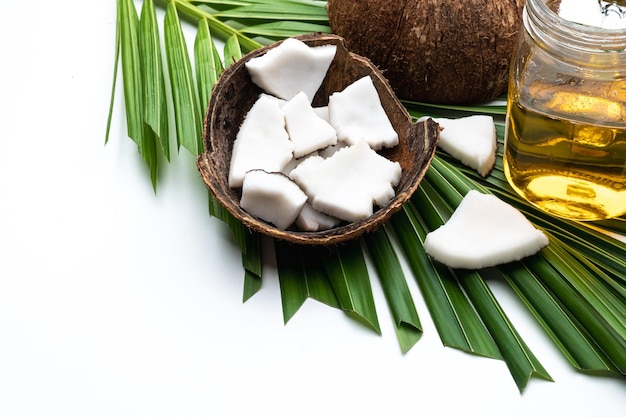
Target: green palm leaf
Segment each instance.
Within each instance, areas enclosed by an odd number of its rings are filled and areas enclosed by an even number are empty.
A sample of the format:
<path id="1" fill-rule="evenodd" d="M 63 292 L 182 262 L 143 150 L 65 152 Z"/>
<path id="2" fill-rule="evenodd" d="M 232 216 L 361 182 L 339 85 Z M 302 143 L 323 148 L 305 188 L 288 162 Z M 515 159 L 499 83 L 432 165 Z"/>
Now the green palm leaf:
<path id="1" fill-rule="evenodd" d="M 197 33 L 194 44 L 194 58 L 200 105 L 200 109 L 207 109 L 211 94 L 214 86 L 217 82 L 224 68 L 221 58 L 212 39 L 209 23 L 206 19 L 199 20 Z"/>
<path id="2" fill-rule="evenodd" d="M 116 25 L 115 46 L 115 53 L 112 82 L 111 95 L 109 102 L 109 106 L 104 143 L 107 144 L 110 137 L 110 131 L 115 101 L 115 93 L 117 85 L 117 81 L 118 69 L 120 62 L 121 38 L 121 25 L 122 25 L 120 9 L 120 4 L 118 1 L 116 9 L 117 21 Z"/>
<path id="3" fill-rule="evenodd" d="M 381 332 L 372 291 L 365 256 L 358 240 L 333 248 L 329 251 L 318 251 L 320 263 L 324 266 L 341 308 L 350 316 L 380 334 Z"/>
<path id="4" fill-rule="evenodd" d="M 591 341 L 584 331 L 562 308 L 558 300 L 523 263 L 512 263 L 500 267 L 503 276 L 547 332 L 560 350 L 577 369 L 588 371 L 608 371 L 613 370 L 609 360 L 596 344 Z"/>
<path id="5" fill-rule="evenodd" d="M 279 39 L 295 36 L 305 33 L 319 32 L 330 33 L 330 29 L 327 25 L 323 25 L 304 22 L 287 22 L 281 21 L 279 22 L 273 22 L 254 25 L 241 28 L 241 33 Z"/>
<path id="6" fill-rule="evenodd" d="M 404 354 L 420 339 L 423 333 L 418 315 L 399 260 L 394 250 L 386 229 L 383 227 L 373 233 L 366 235 L 364 239 L 369 252 L 372 258 L 384 291 L 385 297 L 390 309 L 401 350 Z"/>
<path id="7" fill-rule="evenodd" d="M 309 297 L 341 310 L 376 333 L 380 331 L 366 259 L 370 258 L 379 278 L 403 353 L 410 349 L 421 337 L 421 326 L 398 256 L 403 254 L 444 345 L 480 355 L 504 360 L 521 391 L 533 374 L 548 380 L 550 376 L 520 337 L 489 288 L 491 279 L 508 283 L 576 370 L 624 374 L 626 369 L 626 244 L 608 235 L 604 231 L 626 234 L 625 218 L 585 224 L 550 217 L 518 197 L 509 186 L 502 168 L 505 105 L 502 101 L 474 106 L 450 106 L 404 101 L 404 105 L 412 116 L 458 117 L 478 113 L 495 115 L 500 152 L 493 172 L 485 179 L 440 150 L 414 196 L 384 227 L 362 239 L 336 248 L 311 248 L 274 241 L 284 319 L 286 324 Z M 152 183 L 156 190 L 159 140 L 166 158 L 170 159 L 166 123 L 174 121 L 178 145 L 197 155 L 202 151 L 202 122 L 212 89 L 223 70 L 247 52 L 278 39 L 310 32 L 329 32 L 324 0 L 156 0 L 165 9 L 164 36 L 168 75 L 160 67 L 160 39 L 152 1 L 145 0 L 140 19 L 131 0 L 117 0 L 116 54 L 112 88 L 115 92 L 118 65 L 121 60 L 128 133 L 148 166 Z M 481 271 L 454 271 L 430 259 L 421 248 L 427 233 L 444 223 L 469 189 L 492 193 L 520 210 L 532 222 L 548 234 L 551 244 L 538 254 L 524 260 Z M 241 250 L 244 273 L 243 300 L 248 300 L 262 287 L 262 238 L 234 219 L 209 193 L 209 213 L 227 224 Z M 182 18 L 198 28 L 194 44 L 194 74 L 182 29 Z M 105 143 L 109 138 L 114 96 L 112 92 Z M 224 43 L 223 60 L 213 42 L 214 35 Z M 164 85 L 172 91 L 169 104 Z M 167 108 L 174 108 L 174 114 L 167 115 Z"/>
<path id="8" fill-rule="evenodd" d="M 551 292 L 556 294 L 563 306 L 565 311 L 587 331 L 620 373 L 626 374 L 626 341 L 619 335 L 619 331 L 610 324 L 598 309 L 598 305 L 587 299 L 573 288 L 568 281 L 572 276 L 563 276 L 559 270 L 563 264 L 559 263 L 551 264 L 545 261 L 550 259 L 552 249 L 548 247 L 548 258 L 534 258 L 523 261 Z"/>
<path id="9" fill-rule="evenodd" d="M 240 244 L 242 251 L 242 265 L 244 269 L 244 278 L 243 301 L 245 302 L 254 295 L 261 289 L 262 281 L 262 261 L 261 236 L 257 233 L 251 232 L 246 230 L 241 233 L 246 233 L 242 244 Z"/>
<path id="10" fill-rule="evenodd" d="M 194 2 L 186 0 L 157 0 L 157 3 L 166 7 L 170 4 L 175 3 L 178 11 L 179 11 L 182 17 L 196 24 L 202 19 L 206 19 L 209 25 L 212 29 L 213 34 L 224 40 L 239 32 L 234 27 L 227 24 L 217 18 L 212 14 L 195 5 L 195 3 L 203 3 L 201 2 Z M 242 35 L 240 42 L 244 51 L 250 51 L 260 47 L 260 43 Z"/>
<path id="11" fill-rule="evenodd" d="M 116 39 L 117 51 L 121 56 L 128 135 L 137 144 L 138 150 L 148 167 L 153 188 L 156 192 L 158 169 L 157 140 L 160 135 L 164 144 L 163 149 L 169 158 L 166 104 L 164 93 L 164 86 L 160 62 L 160 47 L 158 53 L 155 47 L 155 39 L 158 39 L 158 32 L 155 23 L 154 10 L 148 1 L 142 11 L 140 21 L 133 3 L 127 0 L 119 0 L 117 4 L 118 22 Z M 113 99 L 111 99 L 111 112 L 113 104 Z M 106 141 L 108 141 L 108 126 Z"/>
<path id="12" fill-rule="evenodd" d="M 142 102 L 143 98 L 142 85 L 142 76 L 139 39 L 139 22 L 136 10 L 131 0 L 118 0 L 118 24 L 120 36 L 120 48 L 124 90 L 124 100 L 127 108 L 126 115 L 127 128 L 129 137 L 136 142 L 137 146 L 141 146 L 143 133 L 143 109 Z"/>
<path id="13" fill-rule="evenodd" d="M 194 155 L 199 155 L 202 151 L 202 128 L 198 97 L 191 68 L 187 46 L 180 24 L 176 3 L 172 2 L 168 5 L 165 16 L 165 46 L 171 82 L 178 146 L 183 146 Z"/>
<path id="14" fill-rule="evenodd" d="M 479 113 L 495 115 L 502 115 L 506 114 L 506 104 L 501 104 L 505 98 L 502 100 L 480 105 L 471 106 L 423 103 L 405 100 L 403 101 L 406 106 L 412 109 L 418 117 L 422 115 L 432 113 L 434 109 L 439 112 L 445 112 L 445 116 L 453 116 L 454 114 L 471 113 Z"/>
<path id="15" fill-rule="evenodd" d="M 161 143 L 161 148 L 168 161 L 170 160 L 169 130 L 166 95 L 158 25 L 153 1 L 148 0 L 143 3 L 140 19 L 140 25 L 141 29 L 140 38 L 142 65 L 144 74 L 143 81 L 144 113 L 144 119 Z M 156 170 L 156 159 L 155 161 L 155 172 Z M 155 143 L 150 144 L 154 147 Z"/>
<path id="16" fill-rule="evenodd" d="M 392 217 L 391 223 L 399 240 L 430 312 L 439 335 L 444 345 L 460 349 L 466 352 L 493 358 L 501 358 L 500 353 L 490 335 L 468 301 L 452 271 L 432 261 L 424 252 L 422 245 L 426 235 L 427 229 L 424 223 L 423 216 L 429 216 L 427 210 L 433 213 L 434 208 L 428 199 L 428 195 L 423 191 L 423 187 L 419 187 L 413 201 L 405 204 L 404 209 Z M 416 206 L 420 207 L 424 215 L 417 211 Z M 429 214 L 434 218 L 436 214 Z"/>
<path id="17" fill-rule="evenodd" d="M 270 3 L 262 3 L 250 4 L 228 9 L 221 12 L 215 13 L 215 17 L 226 19 L 254 19 L 286 21 L 295 20 L 314 21 L 327 22 L 327 16 L 325 10 L 313 4 L 309 4 L 294 2 L 277 1 Z"/>
<path id="18" fill-rule="evenodd" d="M 237 34 L 233 34 L 226 40 L 224 50 L 224 65 L 227 67 L 231 65 L 242 57 L 242 51 L 241 46 L 239 42 L 239 37 Z"/>
<path id="19" fill-rule="evenodd" d="M 494 339 L 520 391 L 525 388 L 531 376 L 536 375 L 547 380 L 553 380 L 523 341 L 504 313 L 486 284 L 482 276 L 482 272 L 472 271 L 458 271 L 459 281 Z"/>
<path id="20" fill-rule="evenodd" d="M 307 248 L 282 242 L 276 240 L 275 245 L 280 288 L 283 311 L 284 323 L 288 322 L 308 298 L 315 299 L 332 307 L 341 308 L 340 304 L 327 274 L 319 260 L 319 255 L 314 248 Z"/>

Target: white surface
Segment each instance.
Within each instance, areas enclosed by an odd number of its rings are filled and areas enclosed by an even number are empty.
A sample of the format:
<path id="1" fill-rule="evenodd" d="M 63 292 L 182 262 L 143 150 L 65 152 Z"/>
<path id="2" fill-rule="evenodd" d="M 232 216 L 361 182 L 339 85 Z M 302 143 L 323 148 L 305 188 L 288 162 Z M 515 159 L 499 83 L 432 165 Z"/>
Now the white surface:
<path id="1" fill-rule="evenodd" d="M 6 2 L 0 14 L 0 277 L 0 416 L 118 416 L 227 416 L 262 415 L 291 416 L 379 414 L 502 416 L 556 415 L 620 417 L 626 407 L 625 380 L 584 375 L 574 371 L 505 286 L 494 285 L 494 291 L 516 327 L 557 382 L 533 379 L 524 393 L 520 394 L 503 362 L 476 357 L 442 346 L 414 283 L 410 281 L 426 334 L 406 356 L 400 353 L 379 286 L 373 280 L 383 334 L 380 338 L 335 310 L 309 300 L 287 325 L 283 325 L 275 270 L 268 261 L 263 289 L 247 303 L 242 303 L 242 273 L 238 252 L 223 225 L 208 216 L 205 190 L 189 154 L 183 151 L 163 170 L 157 195 L 153 194 L 144 166 L 126 133 L 121 100 L 118 96 L 110 144 L 103 144 L 113 64 L 115 25 L 115 2 L 61 1 Z"/>

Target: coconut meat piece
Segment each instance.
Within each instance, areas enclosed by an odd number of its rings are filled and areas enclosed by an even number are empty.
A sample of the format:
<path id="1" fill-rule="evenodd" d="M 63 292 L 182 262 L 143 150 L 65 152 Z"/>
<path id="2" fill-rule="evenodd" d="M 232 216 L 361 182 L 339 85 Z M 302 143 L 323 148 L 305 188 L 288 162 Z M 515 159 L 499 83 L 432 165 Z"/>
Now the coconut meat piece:
<path id="1" fill-rule="evenodd" d="M 492 169 L 496 160 L 497 136 L 494 122 L 492 116 L 484 115 L 474 115 L 456 119 L 442 118 L 433 118 L 442 128 L 438 145 L 442 149 L 465 165 L 477 171 L 481 176 L 485 177 Z"/>
<path id="2" fill-rule="evenodd" d="M 306 157 L 298 158 L 292 158 L 281 171 L 283 174 L 289 176 L 290 172 L 294 169 L 301 163 L 305 161 L 309 158 L 318 156 L 320 154 L 317 152 L 312 152 L 312 153 L 305 156 Z"/>
<path id="3" fill-rule="evenodd" d="M 295 158 L 299 158 L 309 154 L 320 149 L 333 145 L 337 143 L 337 137 L 334 128 L 327 122 L 318 116 L 311 105 L 309 100 L 304 92 L 300 92 L 281 107 L 285 115 L 285 123 L 288 134 L 294 145 L 293 154 Z"/>
<path id="4" fill-rule="evenodd" d="M 295 223 L 300 230 L 312 232 L 331 229 L 341 222 L 339 219 L 329 216 L 314 209 L 310 204 L 306 203 L 303 207 L 295 221 Z"/>
<path id="5" fill-rule="evenodd" d="M 320 157 L 327 158 L 331 156 L 338 151 L 338 150 L 348 146 L 345 142 L 338 141 L 335 145 L 332 145 L 320 150 L 318 153 Z"/>
<path id="6" fill-rule="evenodd" d="M 280 108 L 278 102 L 261 94 L 245 117 L 234 142 L 229 172 L 229 187 L 234 188 L 241 187 L 246 172 L 255 169 L 260 169 L 270 172 L 279 172 L 286 166 L 293 157 L 293 144 L 285 128 L 284 113 Z"/>
<path id="7" fill-rule="evenodd" d="M 273 95 L 262 92 L 259 96 L 259 98 L 261 97 L 265 97 L 270 99 L 276 101 L 280 108 L 281 107 L 289 101 L 282 99 L 281 99 Z"/>
<path id="8" fill-rule="evenodd" d="M 471 190 L 466 195 L 447 222 L 435 230 L 427 234 L 424 244 L 424 249 L 427 254 L 436 260 L 452 268 L 478 269 L 519 260 L 534 254 L 547 245 L 548 240 L 545 234 L 533 226 L 520 211 L 494 196 Z"/>
<path id="9" fill-rule="evenodd" d="M 378 150 L 384 147 L 392 147 L 397 145 L 399 141 L 398 134 L 394 129 L 383 107 L 376 89 L 370 76 L 368 75 L 357 80 L 341 91 L 330 94 L 328 106 L 330 123 L 336 130 L 338 139 L 352 145 L 360 141 L 365 141 L 373 150 Z"/>
<path id="10" fill-rule="evenodd" d="M 240 200 L 240 206 L 249 213 L 265 221 L 273 224 L 281 230 L 287 229 L 296 219 L 307 200 L 307 196 L 293 181 L 281 173 L 258 170 L 253 170 L 246 173 L 242 187 L 242 196 Z"/>
<path id="11" fill-rule="evenodd" d="M 312 101 L 323 81 L 336 53 L 336 45 L 325 45 L 310 47 L 302 41 L 292 38 L 287 38 L 281 44 L 262 55 L 251 59 L 245 64 L 253 82 L 266 92 L 284 100 L 289 100 L 302 90 Z"/>
<path id="12" fill-rule="evenodd" d="M 331 216 L 350 222 L 355 222 L 366 218 L 373 214 L 373 205 L 384 206 L 395 196 L 394 186 L 398 184 L 401 174 L 401 168 L 399 163 L 391 161 L 380 155 L 370 148 L 365 142 L 361 141 L 354 145 L 342 148 L 327 159 L 318 156 L 308 158 L 291 171 L 290 176 L 302 189 L 309 196 L 309 202 L 314 209 Z"/>
<path id="13" fill-rule="evenodd" d="M 313 109 L 317 115 L 327 122 L 330 123 L 329 111 L 328 106 L 322 106 L 318 107 L 314 107 Z"/>

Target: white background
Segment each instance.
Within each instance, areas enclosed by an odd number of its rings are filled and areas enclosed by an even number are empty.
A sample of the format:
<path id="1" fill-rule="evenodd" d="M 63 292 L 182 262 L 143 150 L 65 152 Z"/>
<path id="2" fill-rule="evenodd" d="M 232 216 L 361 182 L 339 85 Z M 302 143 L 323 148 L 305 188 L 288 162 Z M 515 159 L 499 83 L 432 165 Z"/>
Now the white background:
<path id="1" fill-rule="evenodd" d="M 240 255 L 224 225 L 208 215 L 205 188 L 195 168 L 193 157 L 184 150 L 164 167 L 156 195 L 133 142 L 126 136 L 121 93 L 117 98 L 110 142 L 105 146 L 104 139 L 113 68 L 115 28 L 115 1 L 5 1 L 0 19 L 0 416 L 240 416 L 257 414 L 283 416 L 378 414 L 500 416 L 556 415 L 563 416 L 622 416 L 626 407 L 626 380 L 576 373 L 506 286 L 493 283 L 493 289 L 509 317 L 556 382 L 532 379 L 524 393 L 519 392 L 503 362 L 469 355 L 442 345 L 413 280 L 409 280 L 426 334 L 406 355 L 401 354 L 379 285 L 373 281 L 383 335 L 378 337 L 338 311 L 309 300 L 287 325 L 283 324 L 275 267 L 267 261 L 262 291 L 243 304 Z"/>

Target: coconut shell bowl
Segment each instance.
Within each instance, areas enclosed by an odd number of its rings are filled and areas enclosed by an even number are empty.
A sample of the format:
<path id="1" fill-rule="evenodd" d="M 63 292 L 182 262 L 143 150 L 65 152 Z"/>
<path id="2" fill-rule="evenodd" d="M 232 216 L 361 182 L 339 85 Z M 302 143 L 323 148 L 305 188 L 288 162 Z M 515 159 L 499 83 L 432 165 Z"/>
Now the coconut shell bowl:
<path id="1" fill-rule="evenodd" d="M 280 42 L 258 49 L 246 55 L 225 70 L 214 88 L 204 121 L 204 151 L 198 158 L 197 164 L 203 180 L 218 201 L 237 219 L 250 229 L 277 239 L 299 244 L 316 245 L 331 245 L 356 238 L 379 227 L 408 200 L 417 188 L 432 160 L 439 137 L 439 127 L 431 118 L 416 124 L 393 92 L 380 70 L 366 58 L 350 52 L 345 47 L 343 37 L 327 34 L 309 34 L 295 37 L 311 47 L 332 44 L 338 47 L 325 79 L 313 100 L 312 106 L 326 106 L 331 93 L 342 90 L 359 78 L 369 75 L 372 79 L 384 109 L 399 138 L 399 145 L 378 152 L 388 159 L 399 163 L 403 171 L 392 200 L 383 207 L 375 207 L 374 213 L 366 219 L 350 223 L 343 223 L 331 229 L 313 232 L 306 232 L 288 229 L 284 230 L 251 215 L 240 207 L 241 189 L 230 188 L 228 178 L 233 145 L 239 129 L 247 113 L 262 92 L 252 81 L 245 64 L 250 59 L 257 57 L 278 46 Z"/>

